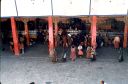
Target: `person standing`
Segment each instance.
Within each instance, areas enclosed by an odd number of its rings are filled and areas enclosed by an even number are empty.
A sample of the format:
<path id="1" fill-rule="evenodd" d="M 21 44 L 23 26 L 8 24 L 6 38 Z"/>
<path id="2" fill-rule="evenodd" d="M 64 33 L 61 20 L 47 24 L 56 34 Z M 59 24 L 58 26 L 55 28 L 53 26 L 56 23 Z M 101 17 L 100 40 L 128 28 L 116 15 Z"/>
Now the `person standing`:
<path id="1" fill-rule="evenodd" d="M 68 42 L 67 35 L 63 35 L 63 49 L 64 49 L 62 61 L 65 62 L 66 62 L 67 58 L 68 46 Z"/>
<path id="2" fill-rule="evenodd" d="M 119 46 L 120 50 L 119 48 L 120 52 L 120 54 L 118 60 L 120 62 L 124 61 L 123 52 L 124 52 L 123 43 L 123 38 L 124 37 L 120 36 L 120 42 Z"/>
<path id="3" fill-rule="evenodd" d="M 10 49 L 13 54 L 14 52 L 14 44 L 12 39 L 11 38 L 9 43 L 10 45 Z"/>
<path id="4" fill-rule="evenodd" d="M 3 48 L 2 43 L 2 36 L 1 27 L 0 29 L 0 54 L 1 56 L 1 52 Z"/>
<path id="5" fill-rule="evenodd" d="M 71 48 L 71 52 L 70 57 L 72 61 L 75 61 L 76 57 L 76 49 L 74 45 L 72 45 Z"/>
<path id="6" fill-rule="evenodd" d="M 38 29 L 40 30 L 37 32 L 37 38 L 39 43 L 44 43 L 44 33 L 42 29 Z"/>
<path id="7" fill-rule="evenodd" d="M 92 46 L 91 49 L 91 59 L 90 57 L 91 61 L 95 61 L 96 59 L 96 52 L 94 48 Z"/>
<path id="8" fill-rule="evenodd" d="M 23 35 L 19 35 L 19 39 L 20 45 L 19 44 L 21 52 L 23 55 L 24 53 L 24 42 L 25 40 Z"/>
<path id="9" fill-rule="evenodd" d="M 113 41 L 114 47 L 115 49 L 119 49 L 120 39 L 120 37 L 119 36 L 115 36 Z"/>
<path id="10" fill-rule="evenodd" d="M 57 55 L 56 48 L 55 48 L 51 50 L 50 53 L 51 59 L 53 63 L 56 63 L 57 61 Z"/>
<path id="11" fill-rule="evenodd" d="M 109 44 L 109 35 L 106 33 L 104 37 L 104 46 L 106 46 L 106 48 Z"/>
<path id="12" fill-rule="evenodd" d="M 96 51 L 92 48 L 94 47 L 88 46 L 86 52 L 86 58 L 92 60 L 90 61 L 95 61 L 96 59 Z"/>
<path id="13" fill-rule="evenodd" d="M 91 58 L 91 46 L 88 46 L 86 52 L 86 58 L 89 59 Z"/>
<path id="14" fill-rule="evenodd" d="M 68 47 L 68 43 L 66 43 L 64 47 L 62 48 L 64 48 L 64 52 L 62 60 L 64 62 L 66 62 L 67 58 Z"/>
<path id="15" fill-rule="evenodd" d="M 78 56 L 81 58 L 83 55 L 83 46 L 80 44 L 78 47 Z"/>
<path id="16" fill-rule="evenodd" d="M 97 48 L 101 48 L 103 46 L 104 42 L 104 40 L 102 36 L 101 35 L 100 33 L 97 37 L 96 41 L 97 43 Z"/>

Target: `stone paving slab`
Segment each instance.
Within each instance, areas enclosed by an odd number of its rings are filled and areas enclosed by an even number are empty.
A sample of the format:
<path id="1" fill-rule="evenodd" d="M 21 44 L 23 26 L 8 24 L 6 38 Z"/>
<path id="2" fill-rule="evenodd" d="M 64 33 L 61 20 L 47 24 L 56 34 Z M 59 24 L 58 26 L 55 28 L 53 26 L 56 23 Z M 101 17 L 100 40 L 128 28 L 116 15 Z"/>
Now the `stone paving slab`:
<path id="1" fill-rule="evenodd" d="M 93 62 L 89 62 L 91 61 L 84 59 L 86 58 L 76 58 L 78 59 L 74 62 L 73 62 L 69 60 L 65 63 L 57 63 L 55 64 L 51 63 L 48 57 L 47 51 L 46 48 L 41 49 L 40 47 L 37 47 L 38 51 L 36 51 L 33 49 L 32 49 L 23 55 L 20 55 L 20 57 L 16 57 L 9 53 L 5 53 L 3 52 L 1 57 L 0 58 L 0 64 L 1 62 L 0 69 L 0 80 L 2 83 L 3 84 L 28 84 L 31 82 L 35 82 L 35 84 L 100 84 L 100 80 L 104 80 L 107 84 L 128 84 L 128 62 L 127 55 L 125 55 L 125 59 L 126 58 L 124 62 L 119 63 L 117 59 L 114 59 L 117 57 L 112 57 L 113 55 L 115 56 L 117 55 L 117 51 L 116 53 L 112 53 L 110 49 L 107 50 L 109 53 L 110 54 L 104 54 L 105 56 L 109 55 L 107 59 L 107 57 L 103 58 L 103 55 L 101 55 L 102 53 L 106 51 L 105 49 L 103 49 L 101 54 L 98 51 L 99 56 L 97 57 L 97 61 Z"/>

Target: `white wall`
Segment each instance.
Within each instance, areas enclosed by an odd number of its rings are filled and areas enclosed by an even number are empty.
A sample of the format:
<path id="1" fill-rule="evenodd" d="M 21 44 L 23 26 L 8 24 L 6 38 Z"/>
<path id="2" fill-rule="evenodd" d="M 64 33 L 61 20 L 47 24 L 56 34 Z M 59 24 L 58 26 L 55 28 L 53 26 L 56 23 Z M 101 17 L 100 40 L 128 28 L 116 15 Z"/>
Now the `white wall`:
<path id="1" fill-rule="evenodd" d="M 13 16 L 17 16 L 15 5 L 15 4 L 14 0 L 1 0 L 1 17 L 8 17 Z"/>
<path id="2" fill-rule="evenodd" d="M 51 0 L 16 0 L 18 9 L 18 15 L 21 16 L 43 16 L 52 15 L 51 8 Z"/>
<path id="3" fill-rule="evenodd" d="M 56 15 L 72 16 L 79 15 L 89 15 L 89 6 L 90 0 L 53 0 L 53 14 Z"/>
<path id="4" fill-rule="evenodd" d="M 91 6 L 92 4 L 91 9 L 91 15 L 126 15 L 127 14 L 128 4 L 128 0 L 92 0 L 92 2 Z"/>
<path id="5" fill-rule="evenodd" d="M 89 15 L 89 10 L 90 0 L 53 0 L 53 15 L 66 16 L 70 16 L 85 15 Z M 125 15 L 127 14 L 128 6 L 128 0 L 91 0 L 92 4 L 91 5 L 91 15 Z M 51 6 L 51 0 L 16 0 L 18 11 L 18 16 L 47 16 L 52 15 Z M 1 0 L 1 17 L 4 17 L 17 16 L 14 0 Z"/>

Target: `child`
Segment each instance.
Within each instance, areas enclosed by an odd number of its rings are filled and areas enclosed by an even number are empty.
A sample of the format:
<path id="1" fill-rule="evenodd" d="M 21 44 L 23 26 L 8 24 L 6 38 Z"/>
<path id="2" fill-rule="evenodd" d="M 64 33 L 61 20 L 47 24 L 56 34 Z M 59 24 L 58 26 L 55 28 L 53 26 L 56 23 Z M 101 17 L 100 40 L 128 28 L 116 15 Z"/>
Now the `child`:
<path id="1" fill-rule="evenodd" d="M 76 49 L 74 45 L 72 45 L 71 48 L 71 52 L 70 57 L 72 61 L 75 61 L 76 57 Z"/>

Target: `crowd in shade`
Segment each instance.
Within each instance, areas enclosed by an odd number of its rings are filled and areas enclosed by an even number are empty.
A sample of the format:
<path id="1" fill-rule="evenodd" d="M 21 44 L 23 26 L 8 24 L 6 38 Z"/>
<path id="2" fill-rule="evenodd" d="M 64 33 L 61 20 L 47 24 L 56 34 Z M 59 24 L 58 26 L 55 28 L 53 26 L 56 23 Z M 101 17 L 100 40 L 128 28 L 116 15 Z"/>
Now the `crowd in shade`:
<path id="1" fill-rule="evenodd" d="M 71 61 L 75 61 L 77 58 L 81 58 L 90 59 L 92 61 L 96 60 L 96 50 L 101 48 L 104 47 L 110 46 L 115 48 L 115 50 L 122 50 L 123 46 L 123 42 L 122 38 L 123 39 L 121 35 L 118 34 L 114 36 L 114 37 L 110 39 L 109 35 L 107 33 L 104 35 L 101 34 L 103 33 L 98 33 L 96 37 L 96 45 L 96 49 L 95 48 L 93 48 L 93 46 L 91 44 L 91 37 L 89 33 L 85 33 L 85 34 L 80 33 L 76 35 L 75 34 L 69 35 L 64 29 L 63 31 L 60 35 L 59 33 L 58 37 L 60 39 L 56 39 L 59 41 L 57 41 L 58 46 L 62 46 L 63 48 L 63 54 L 62 61 L 65 62 L 66 62 L 68 57 L 70 57 Z M 123 59 L 122 55 L 119 59 L 120 61 L 124 61 L 121 59 Z M 70 54 L 71 55 L 67 54 L 69 50 Z M 57 51 L 56 53 L 56 58 L 57 56 Z M 56 59 L 57 61 L 57 58 Z"/>
<path id="2" fill-rule="evenodd" d="M 90 59 L 92 61 L 96 60 L 96 52 L 95 48 L 92 47 L 91 42 L 91 38 L 90 34 L 87 30 L 86 22 L 83 22 L 81 19 L 77 18 L 71 18 L 67 21 L 70 23 L 64 23 L 60 21 L 58 24 L 58 28 L 59 28 L 58 34 L 54 36 L 55 44 L 55 49 L 52 50 L 54 59 L 53 61 L 57 61 L 58 55 L 57 57 L 58 53 L 56 50 L 56 47 L 63 47 L 63 52 L 62 61 L 66 62 L 68 56 L 69 57 L 70 57 L 72 61 L 74 61 L 78 58 L 82 58 L 85 57 L 86 59 Z M 44 20 L 43 21 L 40 19 L 36 19 L 35 23 L 30 21 L 29 23 L 28 21 L 28 27 L 31 29 L 35 27 L 35 26 L 37 27 L 36 32 L 36 34 L 34 38 L 30 37 L 30 46 L 36 44 L 42 44 L 49 45 L 49 35 L 48 31 L 47 26 L 48 23 Z M 101 48 L 104 46 L 106 47 L 107 46 L 112 45 L 117 51 L 118 49 L 122 50 L 123 44 L 123 39 L 122 35 L 118 34 L 113 37 L 110 37 L 108 33 L 101 34 L 103 33 L 98 32 L 96 38 L 96 49 Z M 24 54 L 27 46 L 28 46 L 27 42 L 26 37 L 24 34 L 20 33 L 18 33 L 18 35 L 19 49 L 21 54 Z M 10 30 L 7 32 L 4 30 L 2 30 L 3 33 L 1 34 L 5 34 L 2 36 L 4 36 L 2 40 L 3 40 L 3 44 L 4 42 L 9 42 L 10 44 L 10 49 L 14 54 L 14 46 L 13 39 L 11 38 L 7 41 L 8 37 L 6 33 L 8 33 Z M 76 34 L 72 34 L 69 32 L 67 31 L 71 28 L 74 31 L 81 31 Z M 67 54 L 70 50 L 70 55 L 67 55 Z M 118 28 L 116 27 L 112 25 L 113 28 Z M 34 24 L 32 25 L 30 27 L 30 24 Z M 122 55 L 120 58 L 122 59 Z M 112 20 L 111 22 L 113 22 Z"/>

